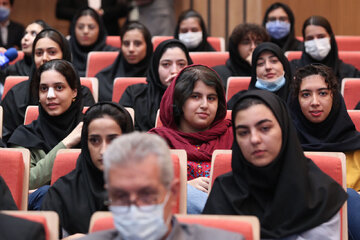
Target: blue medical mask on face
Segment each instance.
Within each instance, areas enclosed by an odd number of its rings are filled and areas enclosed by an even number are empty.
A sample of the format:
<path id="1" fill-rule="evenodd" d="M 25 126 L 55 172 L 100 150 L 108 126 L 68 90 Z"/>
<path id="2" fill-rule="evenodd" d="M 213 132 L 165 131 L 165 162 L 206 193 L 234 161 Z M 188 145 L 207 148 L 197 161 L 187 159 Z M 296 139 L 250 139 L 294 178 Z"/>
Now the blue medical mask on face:
<path id="1" fill-rule="evenodd" d="M 10 13 L 10 9 L 5 7 L 0 7 L 0 22 L 4 21 L 8 19 Z"/>
<path id="2" fill-rule="evenodd" d="M 256 82 L 255 87 L 260 89 L 265 90 L 272 92 L 274 92 L 278 90 L 285 85 L 286 80 L 284 76 L 284 75 L 274 81 L 270 81 L 261 79 L 257 77 L 257 81 Z"/>
<path id="3" fill-rule="evenodd" d="M 291 27 L 289 22 L 281 21 L 278 20 L 274 21 L 270 21 L 266 23 L 266 29 L 272 38 L 276 39 L 280 39 L 283 38 L 288 35 L 290 31 L 290 27 Z"/>
<path id="4" fill-rule="evenodd" d="M 145 206 L 141 206 L 141 211 L 137 206 L 133 204 L 129 206 L 110 206 L 109 209 L 112 212 L 114 221 L 115 227 L 121 236 L 125 240 L 159 240 L 167 233 L 168 229 L 168 224 L 172 216 L 170 216 L 165 223 L 164 218 L 164 208 L 167 201 L 169 197 L 169 192 L 162 203 L 153 205 Z"/>

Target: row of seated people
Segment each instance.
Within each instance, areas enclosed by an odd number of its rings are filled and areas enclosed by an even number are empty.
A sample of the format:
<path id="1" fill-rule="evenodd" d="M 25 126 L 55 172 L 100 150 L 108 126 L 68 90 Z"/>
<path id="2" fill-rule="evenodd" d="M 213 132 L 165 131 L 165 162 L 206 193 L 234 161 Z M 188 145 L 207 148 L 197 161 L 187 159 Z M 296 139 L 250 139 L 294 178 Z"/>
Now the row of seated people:
<path id="1" fill-rule="evenodd" d="M 103 157 L 106 158 L 114 158 L 114 156 L 119 156 L 119 155 L 115 155 L 114 149 L 122 149 L 118 147 L 121 146 L 125 148 L 125 153 L 121 154 L 120 155 L 121 156 L 125 156 L 122 158 L 128 158 L 129 154 L 132 156 L 134 156 L 130 154 L 135 154 L 134 158 L 138 160 L 139 160 L 137 155 L 136 154 L 131 152 L 132 151 L 136 151 L 140 156 L 141 157 L 145 158 L 150 155 L 146 155 L 148 154 L 160 154 L 160 155 L 155 155 L 159 157 L 159 162 L 161 158 L 161 155 L 158 150 L 160 149 L 156 150 L 157 146 L 159 148 L 161 149 L 165 147 L 167 149 L 166 143 L 162 140 L 163 144 L 158 142 L 159 140 L 155 138 L 153 139 L 151 138 L 147 139 L 148 143 L 146 144 L 149 144 L 149 141 L 153 144 L 149 146 L 150 145 L 143 144 L 147 137 L 144 135 L 140 135 L 136 138 L 135 142 L 130 139 L 125 139 L 120 143 L 115 144 L 112 149 L 108 151 L 108 156 Z M 326 156 L 326 152 L 325 154 L 320 154 L 323 156 L 318 158 L 312 153 L 308 153 L 307 155 L 316 160 L 315 162 L 319 165 L 321 169 L 322 169 L 329 174 L 338 182 L 343 184 L 345 183 L 345 179 L 341 178 L 344 177 L 344 172 L 341 172 L 345 169 L 344 165 L 345 163 L 344 161 L 344 157 L 337 158 L 339 157 L 339 155 L 335 155 L 331 157 Z M 69 184 L 65 184 L 65 183 L 69 181 L 73 181 L 72 185 L 76 185 L 81 188 L 85 186 L 85 182 L 82 182 L 81 187 L 77 184 L 76 184 L 76 180 L 80 180 L 72 177 L 74 177 L 74 173 L 70 173 L 67 177 L 66 175 L 62 180 L 59 180 L 59 183 L 55 183 L 54 187 L 53 191 L 60 190 L 61 188 L 60 186 L 64 187 L 64 184 L 69 187 Z M 232 169 L 231 168 L 230 164 L 231 160 L 231 152 L 227 152 L 226 154 L 225 152 L 226 160 L 222 160 L 219 163 L 223 165 L 225 161 L 227 166 L 225 167 L 221 166 L 220 173 L 217 174 L 221 174 L 221 170 L 223 172 L 227 172 Z M 120 235 L 122 235 L 121 232 L 123 230 L 123 234 L 129 234 L 129 232 L 125 232 L 126 228 L 126 223 L 125 225 L 125 229 L 123 228 L 118 228 L 117 225 L 121 224 L 116 220 L 115 216 L 118 214 L 122 215 L 121 210 L 120 212 L 116 211 L 110 207 L 111 212 L 112 211 L 114 216 L 115 226 L 120 231 Z M 159 181 L 163 181 L 159 179 L 165 178 L 165 173 L 163 173 L 167 171 L 161 171 L 163 175 L 162 174 L 160 178 L 158 175 L 153 176 L 155 175 L 149 176 L 145 171 L 145 176 L 142 176 L 142 178 L 151 179 L 156 179 L 159 183 Z M 117 203 L 121 203 L 114 200 L 121 201 L 121 196 L 119 199 L 118 194 L 119 193 L 114 192 L 113 195 L 109 192 L 110 196 L 113 201 L 114 206 L 118 206 L 114 204 Z M 144 169 L 140 162 L 132 163 L 136 165 L 136 170 L 135 172 L 141 172 L 136 174 L 144 174 L 143 169 Z M 175 191 L 175 187 L 171 186 L 170 200 L 175 201 L 171 197 L 174 197 L 176 193 L 180 192 L 181 195 L 181 189 L 179 192 L 179 190 Z M 115 180 L 110 181 L 110 176 L 108 180 L 108 185 L 109 185 L 108 189 L 115 189 L 112 187 L 118 187 L 120 186 L 116 186 Z M 121 162 L 117 163 L 115 159 L 116 166 L 120 167 L 122 168 L 125 166 L 126 171 L 127 170 L 135 170 L 131 168 L 129 169 L 129 165 L 126 165 L 126 163 L 122 163 L 123 165 L 121 165 Z M 126 190 L 131 189 L 132 184 L 130 183 L 129 185 L 129 181 L 125 181 L 124 185 L 120 185 Z M 346 223 L 345 219 L 341 219 L 342 224 L 342 230 L 343 228 L 342 234 L 346 234 L 346 227 Z M 347 235 L 342 235 L 340 238 L 340 225 L 338 225 L 339 229 L 338 228 L 338 232 L 335 233 L 336 238 L 334 239 L 342 239 Z M 53 198 L 51 203 L 47 203 L 50 204 L 60 204 L 59 202 L 60 202 L 64 205 L 67 204 L 71 204 L 62 201 L 58 201 L 54 198 Z M 186 167 L 183 166 L 187 163 L 185 161 L 184 163 L 184 158 L 180 157 L 179 161 L 180 160 L 178 164 L 182 164 L 181 168 L 185 171 Z M 146 165 L 146 169 L 150 170 L 151 171 L 155 170 L 156 174 L 160 174 L 160 170 L 156 171 L 155 169 L 148 165 Z M 83 211 L 84 211 L 84 207 L 80 210 L 78 207 L 75 211 L 75 209 L 71 212 L 72 214 L 79 213 Z M 239 231 L 239 227 L 234 227 L 229 226 L 225 229 L 235 231 Z M 58 194 L 63 193 L 61 197 L 62 199 L 66 198 L 70 197 L 66 195 L 63 191 L 67 188 L 66 187 Z M 69 216 L 62 211 L 58 214 L 62 214 L 64 215 L 60 215 L 60 222 L 64 216 Z M 120 172 L 116 172 L 116 177 L 117 176 L 132 177 L 130 176 L 125 176 L 127 175 L 123 173 L 121 174 L 117 174 Z M 84 161 L 83 156 L 84 158 L 84 152 L 82 152 L 80 157 L 78 161 Z M 138 147 L 134 149 L 127 147 L 125 143 L 127 143 L 131 145 L 131 147 L 137 146 Z M 110 164 L 110 168 L 107 170 L 110 171 L 108 174 L 110 174 L 114 175 L 115 173 L 111 173 L 111 167 L 115 167 L 115 166 Z M 105 228 L 110 228 L 114 226 L 113 223 L 109 222 L 110 223 L 105 223 L 105 225 L 107 224 L 111 224 Z M 144 149 L 149 151 L 150 149 L 154 152 L 145 152 L 146 154 L 145 155 L 141 152 L 145 150 Z M 176 178 L 178 178 L 181 173 L 179 174 L 175 169 L 175 174 Z M 182 218 L 190 218 L 185 216 L 186 217 L 179 216 L 180 220 L 180 222 L 183 222 Z M 72 223 L 75 224 L 80 224 L 79 221 L 79 217 L 77 217 L 77 221 Z M 344 209 L 343 207 L 343 215 L 346 216 L 346 208 Z M 78 166 L 76 170 L 79 171 L 79 166 L 83 165 L 78 162 Z M 151 162 L 154 164 L 159 168 L 159 164 L 155 162 Z M 318 171 L 317 176 L 318 177 L 320 177 L 322 173 Z M 206 221 L 207 217 L 202 217 L 204 218 L 199 218 L 203 220 L 201 221 Z M 175 159 L 174 154 L 172 158 L 174 163 L 176 163 Z M 82 205 L 77 205 L 77 207 L 87 205 L 83 203 Z M 103 200 L 104 196 L 97 196 Z M 304 236 L 308 235 L 306 236 L 310 236 L 308 231 Z M 81 174 L 87 175 L 84 170 L 83 168 L 83 173 Z M 263 234 L 267 234 L 269 233 L 264 233 L 264 230 L 262 230 L 262 236 Z M 245 239 L 259 239 L 257 238 L 248 238 L 248 237 Z M 213 161 L 213 165 L 215 166 L 216 161 Z M 80 199 L 80 194 L 76 197 Z M 209 230 L 207 228 L 207 234 L 209 234 Z M 99 181 L 103 178 L 102 177 L 99 179 L 96 180 Z M 92 120 L 94 121 L 98 120 L 96 118 Z M 214 235 L 215 239 L 217 239 L 216 236 L 218 235 Z M 104 108 L 106 104 L 102 104 Z M 223 156 L 225 154 L 221 152 L 220 152 Z M 215 222 L 213 224 L 209 226 L 214 226 Z M 154 184 L 153 185 L 149 184 L 154 188 Z M 91 122 L 89 126 L 91 129 Z M 135 190 L 137 185 L 135 183 Z M 235 172 L 234 168 L 233 167 L 233 172 Z M 160 163 L 164 164 L 166 163 L 162 162 Z M 145 181 L 141 181 L 142 184 Z M 325 186 L 321 186 L 323 190 L 323 188 Z M 75 203 L 79 204 L 79 201 Z M 131 234 L 135 234 L 132 231 Z M 134 171 L 127 171 L 129 172 L 133 172 Z M 307 175 L 305 174 L 305 179 Z M 150 181 L 150 183 L 154 183 L 153 182 Z M 302 187 L 297 185 L 296 185 L 298 187 Z M 225 221 L 226 219 L 227 218 L 223 219 Z M 337 221 L 340 223 L 340 220 Z M 135 159 L 131 159 L 132 161 Z M 304 172 L 302 172 L 301 176 Z M 314 180 L 318 180 L 320 179 L 316 179 Z M 127 186 L 126 182 L 128 182 Z M 122 189 L 121 187 L 118 189 Z M 198 218 L 200 217 L 196 217 L 194 218 Z M 124 182 L 124 178 L 123 181 L 121 182 Z M 93 181 L 90 182 L 94 182 L 94 179 Z M 140 206 L 137 207 L 141 207 L 141 204 Z M 170 178 L 173 179 L 173 177 Z M 140 199 L 137 200 L 140 201 Z M 163 217 L 162 214 L 161 217 Z M 206 222 L 205 225 L 207 225 Z M 103 120 L 105 119 L 100 119 Z M 175 157 L 177 156 L 176 154 Z M 331 163 L 328 162 L 333 162 Z M 333 170 L 335 169 L 336 171 Z M 71 189 L 66 189 L 69 190 Z M 329 210 L 332 211 L 334 210 Z M 299 233 L 294 233 L 297 234 Z"/>
<path id="2" fill-rule="evenodd" d="M 138 112 L 140 113 L 135 115 L 138 116 L 144 113 L 145 117 L 140 118 L 142 123 L 136 119 L 136 128 L 142 130 L 149 130 L 153 125 L 156 110 L 158 109 L 161 97 L 164 91 L 164 87 L 167 83 L 163 84 L 158 82 L 171 80 L 183 66 L 192 63 L 189 56 L 186 53 L 185 47 L 175 40 L 169 40 L 160 45 L 157 52 L 156 50 L 151 65 L 151 69 L 149 69 L 147 81 L 148 85 L 141 84 L 130 88 L 125 93 L 124 99 L 121 103 L 127 106 L 135 108 L 136 112 L 136 105 L 140 105 L 140 110 L 146 101 L 151 113 L 152 114 L 148 114 L 147 110 Z M 4 138 L 7 139 L 12 131 L 17 126 L 22 122 L 22 120 L 26 106 L 30 102 L 28 94 L 29 90 L 23 92 L 24 100 L 18 99 L 14 102 L 14 97 L 8 97 L 10 100 L 4 100 L 3 107 L 4 105 L 4 119 L 11 119 L 5 121 Z M 108 93 L 104 95 L 109 95 L 106 100 L 111 100 L 111 93 L 113 84 L 111 79 L 111 83 L 107 83 L 101 80 L 99 94 L 106 92 Z M 179 46 L 179 49 L 183 49 L 182 53 L 178 51 L 178 58 L 171 51 L 163 56 L 169 46 L 173 46 L 173 44 Z M 162 59 L 167 61 L 171 60 L 174 66 L 176 64 L 175 70 L 167 69 L 159 64 Z M 160 76 L 159 71 L 164 70 L 162 73 L 167 70 L 167 75 L 173 75 L 167 79 L 169 80 L 163 79 L 167 77 Z M 169 58 L 168 55 L 179 60 L 174 62 L 174 59 L 163 59 L 165 58 Z M 151 124 L 146 124 L 147 118 L 150 118 Z M 17 86 L 23 90 L 27 87 Z M 13 109 L 10 115 L 9 113 L 9 108 Z M 10 106 L 6 107 L 8 102 L 10 102 Z M 8 121 L 11 126 L 6 126 Z M 169 68 L 168 63 L 165 65 Z M 92 104 L 86 103 L 87 106 Z M 15 102 L 16 106 L 12 106 Z"/>
<path id="3" fill-rule="evenodd" d="M 169 40 L 160 45 L 155 52 L 151 62 L 152 48 L 144 47 L 142 56 L 146 57 L 139 62 L 132 65 L 125 59 L 126 54 L 119 54 L 114 63 L 106 69 L 96 75 L 99 80 L 99 101 L 107 100 L 111 100 L 112 96 L 113 80 L 118 71 L 127 70 L 138 72 L 139 69 L 145 74 L 147 68 L 145 62 L 149 64 L 147 79 L 148 84 L 146 87 L 144 84 L 129 88 L 125 93 L 123 99 L 119 101 L 124 105 L 135 109 L 136 114 L 135 124 L 137 129 L 142 130 L 148 130 L 154 126 L 155 115 L 160 103 L 161 97 L 168 83 L 183 66 L 192 63 L 189 57 L 185 46 L 175 40 Z M 4 99 L 2 104 L 4 108 L 4 125 L 3 138 L 6 143 L 16 127 L 22 123 L 25 110 L 30 103 L 36 104 L 34 97 L 29 88 L 32 79 L 16 86 Z M 33 59 L 37 68 L 41 65 L 43 61 L 54 58 L 62 58 L 69 59 L 70 54 L 66 42 L 61 35 L 54 30 L 46 29 L 34 40 L 35 45 L 34 49 L 37 49 L 37 54 L 32 53 Z M 172 61 L 176 58 L 181 61 L 177 63 L 175 70 L 165 68 L 165 65 L 169 68 L 168 62 L 163 66 L 160 63 L 161 60 L 170 60 L 164 58 L 169 55 L 173 58 Z M 180 57 L 174 55 L 174 53 L 166 51 L 169 46 L 171 46 L 170 42 L 177 44 L 184 54 L 180 53 Z M 145 31 L 143 25 L 136 23 L 128 25 L 129 30 L 140 34 Z M 85 105 L 91 105 L 93 101 L 92 96 L 88 92 Z M 167 71 L 167 75 L 171 74 L 173 76 L 167 79 L 162 75 L 158 74 L 161 70 Z M 237 46 L 244 45 L 248 46 L 252 41 L 240 41 Z M 244 35 L 242 40 L 248 39 L 251 35 L 249 32 Z M 143 35 L 142 38 L 147 39 L 145 42 L 151 42 L 151 39 Z M 44 48 L 43 44 L 49 45 L 53 44 L 51 48 Z M 46 49 L 56 49 L 56 51 L 47 53 Z M 226 62 L 231 62 L 231 50 L 230 53 L 230 59 Z M 89 90 L 84 87 L 81 91 Z M 142 75 L 137 73 L 134 75 Z M 124 32 L 127 32 L 126 27 Z M 138 57 L 136 61 L 140 60 Z M 147 105 L 146 109 L 143 108 Z M 219 72 L 221 76 L 224 76 Z"/>
<path id="4" fill-rule="evenodd" d="M 214 149 L 230 149 L 233 144 L 233 135 L 230 120 L 224 120 L 226 113 L 226 104 L 224 90 L 219 77 L 210 69 L 204 66 L 191 66 L 184 69 L 170 85 L 166 90 L 160 105 L 160 118 L 164 126 L 150 131 L 164 137 L 171 148 L 185 149 L 188 156 L 188 177 L 190 186 L 194 186 L 193 195 L 199 189 L 207 193 L 208 189 L 210 168 L 209 163 Z M 50 140 L 46 142 L 39 137 L 50 133 L 40 127 L 46 122 L 41 119 L 50 120 L 46 115 L 51 115 L 53 110 L 60 110 L 41 103 L 39 118 L 32 127 L 21 127 L 14 140 L 10 137 L 10 141 L 19 140 L 31 144 L 40 142 L 50 144 Z M 326 81 L 322 79 L 325 87 L 320 86 L 321 94 L 317 92 L 319 88 L 305 88 L 308 94 L 312 96 L 318 94 L 322 96 L 334 97 L 335 101 L 325 101 L 332 103 L 330 109 L 334 108 L 333 115 L 342 117 L 338 121 L 344 121 L 346 114 L 346 109 L 335 86 L 338 80 L 333 76 L 328 79 L 330 86 L 326 86 Z M 75 71 L 68 62 L 61 60 L 54 60 L 44 64 L 40 68 L 40 82 L 44 81 L 40 86 L 44 87 L 43 91 L 37 91 L 41 102 L 41 96 L 44 92 L 47 98 L 53 94 L 52 85 L 47 82 L 47 75 L 64 74 L 61 70 L 66 67 Z M 71 111 L 76 105 L 77 113 L 81 111 L 78 106 L 79 96 L 73 101 L 74 94 L 80 91 L 71 90 L 65 83 L 64 88 L 71 97 L 65 98 L 70 101 L 69 109 L 63 109 L 64 113 L 59 115 L 63 121 L 68 119 Z M 31 172 L 35 174 L 40 172 L 41 164 L 32 167 L 30 171 L 30 183 L 42 185 L 39 180 L 51 181 L 45 176 L 36 176 L 31 181 Z M 60 140 L 63 147 L 70 143 L 77 145 L 80 140 L 77 128 L 73 137 L 63 136 Z M 344 132 L 344 141 L 356 142 L 357 134 L 354 127 L 351 133 Z M 331 116 L 323 108 L 313 114 L 317 117 Z M 86 144 L 91 144 L 91 137 L 86 134 L 81 134 Z M 349 117 L 347 123 L 338 124 L 344 126 L 347 132 L 352 123 Z M 50 176 L 53 162 L 51 159 L 50 169 L 43 169 L 42 173 L 47 172 Z M 24 140 L 24 136 L 31 134 L 36 135 L 33 139 Z M 73 118 L 77 122 L 65 125 L 74 127 L 79 121 L 77 117 Z M 341 151 L 352 151 L 348 149 L 357 146 L 345 144 L 347 148 Z M 323 73 L 311 72 L 311 75 L 323 76 Z M 278 64 L 280 60 L 264 59 Z M 94 164 L 101 164 L 103 160 L 99 158 Z M 59 144 L 53 139 L 49 138 L 53 145 Z M 100 125 L 105 127 L 105 122 L 103 118 Z M 41 159 L 43 163 L 50 159 L 50 155 L 47 159 Z M 296 96 L 303 92 L 298 89 Z M 267 43 L 260 46 L 273 46 Z M 346 164 L 356 161 L 352 159 Z M 327 131 L 331 136 L 333 131 Z M 306 129 L 302 127 L 299 131 Z M 254 55 L 258 56 L 255 50 Z M 38 131 L 34 133 L 34 128 Z M 329 105 L 324 107 L 328 109 Z M 32 160 L 33 164 L 37 162 Z M 66 80 L 68 77 L 63 76 Z M 104 128 L 101 132 L 105 132 Z M 340 109 L 342 114 L 339 114 Z"/>

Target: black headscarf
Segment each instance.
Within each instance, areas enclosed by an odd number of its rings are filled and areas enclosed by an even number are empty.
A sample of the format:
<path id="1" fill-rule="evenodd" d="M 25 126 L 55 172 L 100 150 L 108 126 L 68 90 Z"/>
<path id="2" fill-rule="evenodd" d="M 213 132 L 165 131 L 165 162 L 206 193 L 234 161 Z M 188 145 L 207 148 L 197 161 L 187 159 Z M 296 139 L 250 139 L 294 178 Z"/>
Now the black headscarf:
<path id="1" fill-rule="evenodd" d="M 238 47 L 240 43 L 239 42 L 235 42 L 233 37 L 230 37 L 229 42 L 229 53 L 230 57 L 229 58 L 226 62 L 226 66 L 230 69 L 234 77 L 235 76 L 250 76 L 251 74 L 251 66 L 246 60 L 241 57 L 239 52 Z"/>
<path id="2" fill-rule="evenodd" d="M 87 7 L 78 11 L 73 20 L 70 29 L 70 33 L 71 37 L 69 41 L 73 59 L 73 63 L 75 67 L 78 71 L 80 78 L 85 76 L 87 61 L 87 56 L 90 51 L 116 51 L 117 48 L 107 45 L 106 44 L 106 40 L 107 34 L 102 20 L 99 16 L 96 11 L 91 8 Z M 83 16 L 90 16 L 96 21 L 99 26 L 99 33 L 98 37 L 96 41 L 93 45 L 89 46 L 81 46 L 76 38 L 76 32 L 75 34 L 77 20 Z"/>
<path id="3" fill-rule="evenodd" d="M 32 65 L 29 76 L 30 79 L 22 82 L 18 84 L 11 88 L 1 103 L 3 110 L 4 125 L 3 126 L 3 139 L 6 143 L 13 132 L 18 126 L 23 124 L 24 120 L 25 113 L 27 106 L 32 105 L 38 105 L 37 97 L 33 95 L 32 90 L 32 80 L 36 71 L 36 67 L 34 63 L 35 46 L 38 40 L 48 37 L 49 35 L 53 35 L 57 38 L 58 37 L 60 47 L 63 55 L 62 59 L 71 62 L 71 53 L 68 41 L 65 38 L 61 33 L 54 29 L 50 28 L 42 30 L 39 34 L 38 33 L 33 43 L 32 54 Z M 90 106 L 94 103 L 94 99 L 90 91 L 87 87 L 81 87 L 81 91 L 83 96 L 84 105 Z"/>
<path id="4" fill-rule="evenodd" d="M 285 103 L 278 97 L 270 92 L 261 90 L 252 90 L 244 93 L 239 97 L 239 101 L 235 105 L 234 110 L 243 99 L 250 97 L 255 97 L 265 102 L 275 116 L 282 130 L 282 145 L 279 154 L 275 160 L 265 167 L 257 167 L 248 162 L 243 155 L 236 140 L 236 127 L 233 128 L 234 138 L 232 150 L 232 172 L 222 175 L 216 179 L 203 213 L 211 214 L 254 215 L 259 218 L 261 227 L 261 238 L 282 238 L 308 230 L 328 221 L 338 212 L 348 197 L 342 187 L 331 178 L 320 170 L 311 160 L 305 157 L 294 128 Z M 234 120 L 237 114 L 236 109 L 232 114 L 233 126 L 236 126 Z"/>
<path id="5" fill-rule="evenodd" d="M 190 52 L 209 51 L 215 51 L 215 50 L 210 44 L 207 40 L 208 35 L 204 21 L 201 15 L 197 12 L 193 10 L 188 10 L 184 12 L 179 16 L 179 17 L 175 30 L 174 38 L 177 39 L 179 39 L 179 37 L 180 23 L 184 20 L 191 17 L 197 18 L 199 20 L 200 26 L 202 30 L 202 34 L 203 38 L 199 45 L 196 47 L 192 49 L 189 49 Z"/>
<path id="6" fill-rule="evenodd" d="M 113 82 L 116 77 L 145 77 L 150 63 L 153 51 L 153 47 L 151 39 L 151 35 L 148 31 L 145 26 L 138 22 L 131 22 L 126 26 L 125 26 L 121 35 L 121 38 L 123 38 L 126 32 L 132 30 L 136 29 L 142 32 L 145 40 L 146 46 L 146 54 L 145 58 L 136 64 L 131 64 L 127 62 L 122 53 L 120 48 L 119 54 L 114 63 L 97 74 L 96 75 L 99 81 L 99 102 L 104 101 L 112 101 Z"/>
<path id="7" fill-rule="evenodd" d="M 18 210 L 18 209 L 13 198 L 11 193 L 6 183 L 1 175 L 0 176 L 0 210 Z"/>
<path id="8" fill-rule="evenodd" d="M 139 84 L 133 85 L 128 88 L 125 93 L 130 94 L 132 99 L 131 102 L 128 98 L 129 96 L 124 95 L 120 100 L 121 105 L 134 108 L 135 112 L 135 125 L 136 129 L 143 131 L 147 131 L 155 126 L 155 122 L 157 111 L 160 106 L 161 99 L 167 87 L 162 84 L 160 80 L 159 73 L 159 66 L 160 60 L 165 51 L 169 48 L 179 47 L 185 54 L 189 65 L 193 63 L 190 57 L 187 49 L 184 44 L 180 41 L 176 39 L 170 39 L 160 43 L 156 49 L 153 55 L 149 69 L 147 75 L 147 84 Z"/>
<path id="9" fill-rule="evenodd" d="M 124 119 L 121 128 L 123 134 L 133 131 L 133 124 L 130 114 L 122 107 L 116 103 L 106 102 L 94 104 L 88 110 L 84 117 L 84 123 L 81 136 L 81 153 L 77 161 L 76 169 L 57 180 L 54 184 L 48 191 L 41 206 L 42 210 L 51 210 L 55 211 L 59 214 L 60 224 L 69 234 L 82 233 L 87 233 L 89 228 L 90 219 L 93 213 L 97 211 L 103 211 L 108 210 L 105 202 L 107 195 L 104 185 L 104 180 L 103 171 L 99 170 L 94 164 L 90 156 L 88 145 L 88 127 L 92 120 L 109 114 L 103 110 L 103 105 L 111 105 L 116 108 L 122 113 Z M 98 115 L 100 111 L 102 114 Z"/>
<path id="10" fill-rule="evenodd" d="M 81 90 L 81 86 L 80 79 L 77 75 L 75 69 L 73 69 L 76 75 L 77 96 L 66 111 L 60 115 L 56 116 L 50 116 L 42 107 L 39 103 L 39 118 L 28 125 L 21 125 L 12 134 L 8 142 L 11 145 L 15 145 L 35 149 L 42 149 L 47 153 L 61 141 L 72 132 L 72 131 L 78 124 L 82 120 L 83 98 Z M 53 60 L 41 66 L 39 70 L 41 70 L 46 64 L 50 65 L 50 63 L 61 60 Z M 36 77 L 35 79 L 40 79 L 40 77 Z"/>
<path id="11" fill-rule="evenodd" d="M 282 50 L 275 44 L 270 42 L 264 42 L 257 46 L 254 51 L 252 57 L 252 63 L 251 80 L 249 86 L 249 90 L 253 89 L 257 89 L 255 85 L 257 81 L 257 75 L 256 70 L 257 62 L 261 54 L 265 51 L 269 51 L 273 53 L 279 60 L 282 64 L 284 71 L 285 75 L 284 76 L 286 80 L 285 85 L 275 92 L 273 92 L 286 102 L 289 94 L 289 88 L 292 77 L 290 65 Z M 238 101 L 238 99 L 241 94 L 241 92 L 234 95 L 228 102 L 228 109 L 233 109 L 234 104 Z"/>
<path id="12" fill-rule="evenodd" d="M 284 52 L 289 51 L 298 51 L 302 50 L 303 46 L 302 42 L 296 39 L 295 34 L 295 18 L 293 13 L 289 6 L 283 3 L 277 2 L 269 6 L 269 7 L 266 11 L 264 16 L 262 26 L 266 27 L 267 20 L 268 18 L 268 14 L 272 11 L 278 8 L 282 8 L 286 13 L 288 17 L 288 19 L 290 23 L 290 31 L 288 35 L 280 39 L 277 39 L 271 38 L 271 42 L 272 42 L 278 45 Z"/>
<path id="13" fill-rule="evenodd" d="M 302 112 L 299 102 L 297 97 L 292 100 L 290 105 L 291 107 L 291 114 L 296 128 L 298 132 L 299 139 L 305 151 L 340 151 L 338 152 L 354 151 L 360 149 L 360 132 L 357 131 L 347 111 L 345 103 L 343 98 L 339 92 L 336 92 L 333 97 L 333 102 L 331 110 L 328 117 L 322 123 L 313 123 L 306 118 Z"/>

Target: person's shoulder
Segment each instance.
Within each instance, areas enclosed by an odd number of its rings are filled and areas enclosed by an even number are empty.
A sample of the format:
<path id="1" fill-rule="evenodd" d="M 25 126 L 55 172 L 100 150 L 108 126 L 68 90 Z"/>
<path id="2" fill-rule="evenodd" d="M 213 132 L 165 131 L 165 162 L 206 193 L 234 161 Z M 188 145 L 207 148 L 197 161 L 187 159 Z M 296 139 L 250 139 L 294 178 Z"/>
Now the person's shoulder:
<path id="1" fill-rule="evenodd" d="M 228 67 L 225 65 L 218 65 L 211 68 L 217 72 L 220 71 L 230 71 Z"/>
<path id="2" fill-rule="evenodd" d="M 182 227 L 187 233 L 190 237 L 194 237 L 194 239 L 244 239 L 244 238 L 241 234 L 224 230 L 223 229 L 208 227 L 197 224 L 187 224 L 181 223 Z"/>
<path id="3" fill-rule="evenodd" d="M 101 231 L 93 233 L 92 233 L 86 236 L 79 239 L 80 240 L 97 240 L 99 239 L 104 240 L 108 240 L 117 239 L 118 237 L 118 231 L 116 229 L 112 229 L 110 230 Z"/>
<path id="4" fill-rule="evenodd" d="M 28 239 L 32 239 L 36 240 L 40 239 L 45 239 L 45 234 L 44 227 L 39 223 L 16 217 L 4 214 L 0 214 L 0 227 L 1 239 L 25 239 L 25 235 L 27 240 Z"/>
<path id="5" fill-rule="evenodd" d="M 18 28 L 21 29 L 19 28 L 24 29 L 25 29 L 23 25 L 20 23 L 16 22 L 12 20 L 10 20 L 10 25 L 9 26 L 13 27 L 13 26 Z"/>

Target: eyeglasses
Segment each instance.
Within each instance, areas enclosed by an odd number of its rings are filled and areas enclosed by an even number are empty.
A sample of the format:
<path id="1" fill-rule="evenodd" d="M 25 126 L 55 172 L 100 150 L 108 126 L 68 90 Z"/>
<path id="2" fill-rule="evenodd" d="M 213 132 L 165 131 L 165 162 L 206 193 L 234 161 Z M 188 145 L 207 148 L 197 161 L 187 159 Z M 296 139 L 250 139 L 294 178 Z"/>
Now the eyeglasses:
<path id="1" fill-rule="evenodd" d="M 159 197 L 158 194 L 142 194 L 137 196 L 135 200 L 130 200 L 130 196 L 127 194 L 122 196 L 118 196 L 114 197 L 115 194 L 111 194 L 110 190 L 109 192 L 109 196 L 110 196 L 109 200 L 105 202 L 106 205 L 110 205 L 119 206 L 123 208 L 120 208 L 122 213 L 128 213 L 132 205 L 135 205 L 140 211 L 145 212 L 151 212 L 155 210 L 158 206 Z M 166 202 L 169 196 L 168 192 L 165 197 L 163 202 Z"/>

